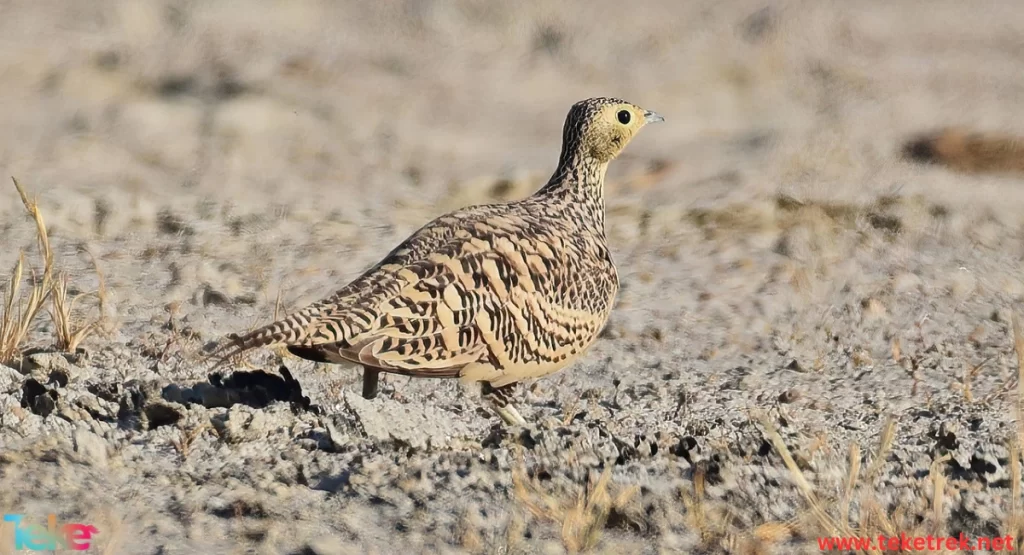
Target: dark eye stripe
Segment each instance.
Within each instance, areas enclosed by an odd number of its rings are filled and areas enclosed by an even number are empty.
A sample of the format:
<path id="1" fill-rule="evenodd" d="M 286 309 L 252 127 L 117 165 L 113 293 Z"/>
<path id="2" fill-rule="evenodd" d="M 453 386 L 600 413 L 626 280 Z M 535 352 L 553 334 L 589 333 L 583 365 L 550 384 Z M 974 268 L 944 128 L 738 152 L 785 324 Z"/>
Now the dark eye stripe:
<path id="1" fill-rule="evenodd" d="M 617 117 L 619 122 L 625 125 L 630 123 L 631 117 L 631 113 L 627 110 L 622 110 L 618 112 Z"/>

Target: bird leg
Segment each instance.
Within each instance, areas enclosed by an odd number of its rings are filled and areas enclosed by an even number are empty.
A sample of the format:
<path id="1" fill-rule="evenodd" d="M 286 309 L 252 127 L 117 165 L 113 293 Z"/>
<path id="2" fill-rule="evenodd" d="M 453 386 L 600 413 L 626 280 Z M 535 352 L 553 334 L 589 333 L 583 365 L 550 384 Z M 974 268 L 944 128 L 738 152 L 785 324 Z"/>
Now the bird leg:
<path id="1" fill-rule="evenodd" d="M 363 377 L 362 396 L 366 399 L 373 399 L 377 396 L 379 388 L 379 381 L 380 371 L 369 367 L 364 367 Z"/>
<path id="2" fill-rule="evenodd" d="M 509 426 L 526 426 L 526 421 L 520 414 L 511 400 L 518 384 L 514 383 L 495 388 L 487 382 L 481 382 L 481 394 L 492 406 L 493 411 Z"/>

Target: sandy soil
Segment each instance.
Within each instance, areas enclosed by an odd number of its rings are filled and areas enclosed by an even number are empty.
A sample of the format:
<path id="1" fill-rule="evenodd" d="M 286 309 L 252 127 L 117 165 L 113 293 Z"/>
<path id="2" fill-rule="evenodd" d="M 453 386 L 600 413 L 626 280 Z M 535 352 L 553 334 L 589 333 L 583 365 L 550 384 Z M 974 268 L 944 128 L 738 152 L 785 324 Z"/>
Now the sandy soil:
<path id="1" fill-rule="evenodd" d="M 897 2 L 516 2 L 167 2 L 0 2 L 0 174 L 15 176 L 39 198 L 58 260 L 78 291 L 98 288 L 89 252 L 106 278 L 106 324 L 73 355 L 52 354 L 52 324 L 42 315 L 23 362 L 0 368 L 0 511 L 97 525 L 97 553 L 564 553 L 818 553 L 817 536 L 856 533 L 1004 535 L 1020 533 L 1018 371 L 1011 322 L 1024 297 L 1024 189 L 1018 176 L 968 176 L 899 159 L 905 137 L 948 124 L 1024 134 L 1024 12 L 1012 2 L 907 1 Z M 359 398 L 358 371 L 261 353 L 211 379 L 202 346 L 335 291 L 428 219 L 466 204 L 526 196 L 554 170 L 562 121 L 570 104 L 588 96 L 619 96 L 665 115 L 667 123 L 646 129 L 611 169 L 607 195 L 609 234 L 624 288 L 606 336 L 575 367 L 532 385 L 523 397 L 529 430 L 509 434 L 457 383 L 390 378 L 374 402 Z M 5 270 L 36 240 L 13 187 L 0 186 L 0 267 Z M 0 528 L 0 553 L 12 552 L 12 529 Z"/>

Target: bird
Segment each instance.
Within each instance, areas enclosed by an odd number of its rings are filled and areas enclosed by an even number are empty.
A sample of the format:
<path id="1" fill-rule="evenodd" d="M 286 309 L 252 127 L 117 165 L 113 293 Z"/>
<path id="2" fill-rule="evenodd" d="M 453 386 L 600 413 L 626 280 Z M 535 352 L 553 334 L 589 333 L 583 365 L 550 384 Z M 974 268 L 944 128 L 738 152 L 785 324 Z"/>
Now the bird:
<path id="1" fill-rule="evenodd" d="M 250 332 L 228 334 L 210 354 L 224 362 L 254 348 L 285 346 L 292 355 L 315 362 L 363 366 L 363 398 L 376 398 L 380 372 L 417 377 L 458 378 L 468 385 L 479 384 L 481 396 L 508 427 L 527 425 L 514 402 L 517 384 L 548 375 L 571 365 L 595 342 L 608 321 L 619 289 L 618 275 L 606 238 L 604 188 L 606 169 L 645 125 L 665 120 L 661 115 L 617 98 L 599 97 L 573 103 L 564 121 L 561 150 L 556 169 L 548 181 L 530 196 L 516 201 L 469 206 L 438 217 L 409 236 L 376 264 L 330 296 Z"/>

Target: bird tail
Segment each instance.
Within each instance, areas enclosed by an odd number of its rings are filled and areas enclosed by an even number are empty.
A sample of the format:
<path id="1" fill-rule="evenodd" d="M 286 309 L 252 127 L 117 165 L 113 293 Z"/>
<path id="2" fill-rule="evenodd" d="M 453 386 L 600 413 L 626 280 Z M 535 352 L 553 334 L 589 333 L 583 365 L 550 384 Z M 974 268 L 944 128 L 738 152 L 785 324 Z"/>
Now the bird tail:
<path id="1" fill-rule="evenodd" d="M 217 359 L 214 369 L 244 353 L 256 348 L 280 344 L 301 344 L 308 332 L 307 331 L 319 312 L 318 307 L 310 306 L 287 317 L 243 334 L 232 333 L 228 335 L 208 353 L 207 359 Z"/>

